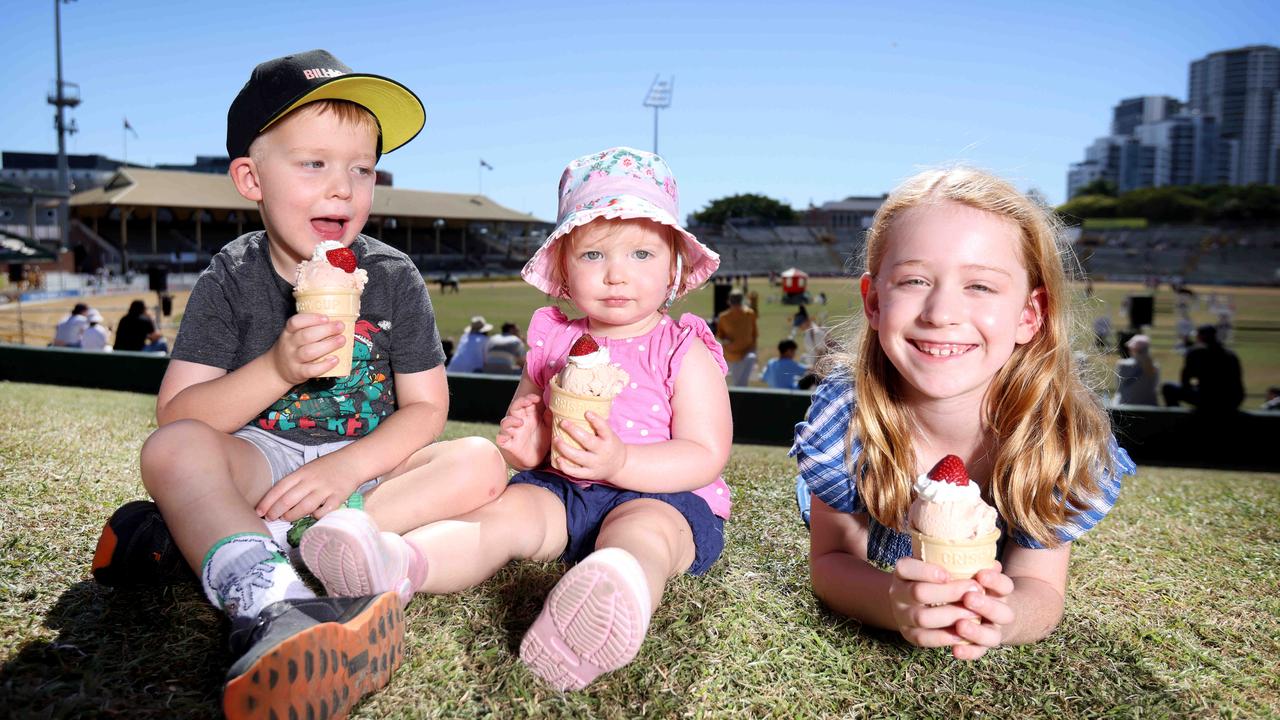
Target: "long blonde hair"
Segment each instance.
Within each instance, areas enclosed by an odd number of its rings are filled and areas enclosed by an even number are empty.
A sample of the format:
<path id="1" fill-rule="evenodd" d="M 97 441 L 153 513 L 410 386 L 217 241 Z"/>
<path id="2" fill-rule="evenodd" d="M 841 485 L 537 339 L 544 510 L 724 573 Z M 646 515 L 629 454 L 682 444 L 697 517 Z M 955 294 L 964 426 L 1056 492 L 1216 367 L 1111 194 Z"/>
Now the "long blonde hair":
<path id="1" fill-rule="evenodd" d="M 1068 281 L 1064 264 L 1073 257 L 1063 239 L 1055 216 L 1001 179 L 970 167 L 922 172 L 902 183 L 883 203 L 866 235 L 864 269 L 873 276 L 878 273 L 893 222 L 909 208 L 943 202 L 959 203 L 1008 220 L 1020 228 L 1020 255 L 1028 271 L 1029 289 L 1044 288 L 1044 322 L 1031 341 L 1018 347 L 992 380 L 984 400 L 983 423 L 994 444 L 995 457 L 990 485 L 991 497 L 1004 520 L 1049 548 L 1060 544 L 1053 529 L 1066 523 L 1098 493 L 1099 471 L 1110 466 L 1110 421 L 1100 401 L 1079 376 L 1072 357 Z M 844 367 L 853 379 L 857 403 L 848 433 L 850 448 L 855 437 L 863 447 L 851 470 L 859 480 L 858 492 L 872 517 L 889 528 L 904 528 L 916 461 L 913 445 L 911 411 L 901 398 L 898 373 L 881 348 L 878 332 L 863 320 L 859 331 L 829 358 L 830 367 Z"/>

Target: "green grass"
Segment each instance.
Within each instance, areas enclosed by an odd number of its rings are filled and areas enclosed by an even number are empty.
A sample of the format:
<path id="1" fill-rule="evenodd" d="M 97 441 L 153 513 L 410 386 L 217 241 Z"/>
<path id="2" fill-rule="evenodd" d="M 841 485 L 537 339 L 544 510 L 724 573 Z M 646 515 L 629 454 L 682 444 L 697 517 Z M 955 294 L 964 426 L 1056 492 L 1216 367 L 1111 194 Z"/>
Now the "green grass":
<path id="1" fill-rule="evenodd" d="M 359 706 L 354 717 L 818 717 L 847 716 L 1250 717 L 1280 715 L 1280 475 L 1145 467 L 1126 487 L 1113 514 L 1075 546 L 1065 620 L 1051 637 L 1033 646 L 999 649 L 976 663 L 956 663 L 944 651 L 914 649 L 890 633 L 861 627 L 822 610 L 808 587 L 806 534 L 795 514 L 790 487 L 794 468 L 782 448 L 736 446 L 726 475 L 736 494 L 725 555 L 705 578 L 676 578 L 635 663 L 594 683 L 590 692 L 564 695 L 547 691 L 516 659 L 518 643 L 562 569 L 555 564 L 518 563 L 469 593 L 416 599 L 408 610 L 407 660 L 389 686 Z M 101 523 L 116 505 L 142 496 L 136 453 L 152 426 L 153 396 L 0 382 L 0 412 L 9 419 L 0 444 L 0 703 L 9 717 L 215 717 L 228 656 L 223 622 L 194 587 L 114 591 L 91 582 L 87 569 Z M 449 435 L 492 434 L 495 426 L 449 423 Z"/>

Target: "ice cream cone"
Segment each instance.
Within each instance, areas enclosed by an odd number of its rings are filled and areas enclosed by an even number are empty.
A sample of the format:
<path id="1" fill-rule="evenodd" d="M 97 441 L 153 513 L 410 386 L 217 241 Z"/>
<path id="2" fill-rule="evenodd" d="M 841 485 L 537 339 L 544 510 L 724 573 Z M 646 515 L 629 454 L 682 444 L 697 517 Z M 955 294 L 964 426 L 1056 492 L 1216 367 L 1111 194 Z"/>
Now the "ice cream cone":
<path id="1" fill-rule="evenodd" d="M 560 425 L 561 421 L 566 419 L 594 434 L 594 430 L 585 418 L 585 412 L 590 411 L 605 419 L 609 417 L 612 401 L 612 397 L 608 398 L 578 395 L 565 390 L 560 386 L 558 377 L 553 376 L 551 380 L 551 395 L 549 406 L 553 414 L 553 438 L 562 438 L 573 446 L 581 448 L 580 444 L 564 431 Z M 552 444 L 551 461 L 553 467 L 558 467 L 560 455 Z"/>
<path id="2" fill-rule="evenodd" d="M 991 567 L 995 564 L 997 543 L 1000 536 L 999 530 L 971 539 L 946 539 L 928 536 L 912 530 L 912 557 L 946 568 L 953 579 L 963 579 L 972 578 L 979 570 Z"/>
<path id="3" fill-rule="evenodd" d="M 331 369 L 318 377 L 346 377 L 351 373 L 354 342 L 354 328 L 359 315 L 361 291 L 349 288 L 319 289 L 293 292 L 296 301 L 297 313 L 316 313 L 328 316 L 331 321 L 340 321 L 345 325 L 342 333 L 345 343 L 332 354 L 338 357 L 338 363 Z"/>

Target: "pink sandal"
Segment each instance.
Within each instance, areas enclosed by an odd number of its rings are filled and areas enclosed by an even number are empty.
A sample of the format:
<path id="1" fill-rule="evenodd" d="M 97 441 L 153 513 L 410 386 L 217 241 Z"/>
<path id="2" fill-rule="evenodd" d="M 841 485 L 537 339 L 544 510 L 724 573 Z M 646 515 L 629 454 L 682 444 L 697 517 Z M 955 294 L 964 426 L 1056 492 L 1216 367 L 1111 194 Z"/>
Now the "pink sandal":
<path id="1" fill-rule="evenodd" d="M 299 548 L 305 565 L 321 582 L 330 596 L 362 596 L 394 591 L 400 595 L 402 606 L 406 606 L 425 579 L 426 563 L 417 550 L 401 536 L 388 532 L 380 532 L 373 520 L 362 510 L 342 508 L 329 513 L 303 534 Z"/>
<path id="2" fill-rule="evenodd" d="M 601 674 L 623 667 L 635 657 L 644 639 L 652 610 L 646 578 L 639 564 L 632 555 L 618 548 L 606 548 L 595 552 L 567 572 L 552 590 L 540 613 L 521 643 L 520 657 L 530 670 L 558 690 L 581 690 Z"/>

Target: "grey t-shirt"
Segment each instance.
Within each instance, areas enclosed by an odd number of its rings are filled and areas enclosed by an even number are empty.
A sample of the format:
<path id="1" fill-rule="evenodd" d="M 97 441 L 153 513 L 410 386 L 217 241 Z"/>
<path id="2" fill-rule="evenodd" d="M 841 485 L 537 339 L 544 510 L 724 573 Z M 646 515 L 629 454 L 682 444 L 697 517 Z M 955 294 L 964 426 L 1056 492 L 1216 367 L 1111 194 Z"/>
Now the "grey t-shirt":
<path id="1" fill-rule="evenodd" d="M 361 298 L 361 312 L 356 324 L 352 374 L 344 378 L 316 378 L 295 387 L 261 413 L 250 424 L 301 444 L 314 445 L 364 436 L 395 410 L 394 373 L 413 373 L 428 370 L 443 363 L 444 357 L 429 296 L 422 276 L 406 255 L 375 239 L 359 234 L 350 247 L 370 278 Z M 171 354 L 172 358 L 234 371 L 271 349 L 289 317 L 296 313 L 291 284 L 278 275 L 271 264 L 266 233 L 260 230 L 242 236 L 221 249 L 195 283 Z"/>

